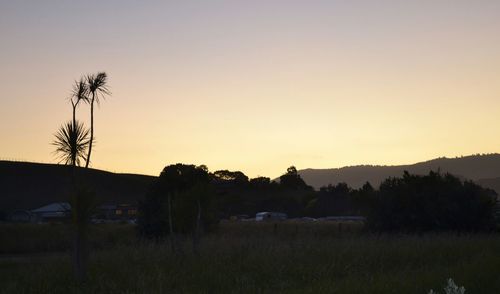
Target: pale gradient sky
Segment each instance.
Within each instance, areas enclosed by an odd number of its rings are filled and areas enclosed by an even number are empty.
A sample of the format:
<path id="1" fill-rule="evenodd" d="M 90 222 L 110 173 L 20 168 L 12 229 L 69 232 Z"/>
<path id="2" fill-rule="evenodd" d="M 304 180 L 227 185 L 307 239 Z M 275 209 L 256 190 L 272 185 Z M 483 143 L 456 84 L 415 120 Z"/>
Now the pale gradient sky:
<path id="1" fill-rule="evenodd" d="M 93 166 L 107 170 L 157 175 L 165 165 L 180 162 L 208 165 L 209 169 L 241 170 L 251 177 L 259 175 L 276 177 L 289 166 L 324 168 L 358 164 L 392 164 L 411 163 L 437 157 L 500 152 L 500 1 L 322 1 L 265 0 L 239 1 L 16 1 L 0 0 L 0 157 L 49 162 L 56 162 L 50 143 L 58 126 L 71 117 L 71 108 L 67 100 L 73 81 L 83 74 L 106 70 L 113 95 L 100 106 L 95 115 L 97 144 L 93 152 Z M 87 106 L 79 108 L 78 116 L 88 122 L 89 111 Z"/>

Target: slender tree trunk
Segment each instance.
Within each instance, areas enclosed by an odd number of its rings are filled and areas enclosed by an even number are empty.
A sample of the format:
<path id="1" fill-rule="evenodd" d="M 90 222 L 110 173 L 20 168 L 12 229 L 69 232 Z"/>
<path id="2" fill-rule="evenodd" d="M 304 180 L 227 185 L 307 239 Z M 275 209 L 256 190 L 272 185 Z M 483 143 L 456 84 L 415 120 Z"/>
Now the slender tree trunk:
<path id="1" fill-rule="evenodd" d="M 172 215 L 171 198 L 171 192 L 170 194 L 169 192 L 167 201 L 168 209 L 169 226 L 169 230 L 170 240 L 172 252 L 175 252 L 174 235 L 172 220 Z"/>
<path id="2" fill-rule="evenodd" d="M 84 282 L 86 278 L 86 247 L 85 249 L 86 241 L 86 232 L 85 221 L 83 218 L 81 205 L 82 205 L 81 193 L 78 191 L 77 178 L 76 162 L 73 160 L 71 170 L 71 182 L 72 190 L 74 197 L 71 209 L 72 209 L 72 217 L 74 234 L 73 243 L 73 262 L 75 278 L 78 283 Z"/>
<path id="3" fill-rule="evenodd" d="M 82 224 L 77 224 L 75 229 L 74 248 L 74 264 L 75 276 L 78 283 L 85 282 L 86 278 L 87 268 L 86 239 L 86 228 L 81 227 Z"/>
<path id="4" fill-rule="evenodd" d="M 200 233 L 201 225 L 201 206 L 200 199 L 198 199 L 197 202 L 198 211 L 196 225 L 196 231 L 198 235 Z"/>
<path id="5" fill-rule="evenodd" d="M 72 102 L 73 112 L 72 120 L 73 122 L 73 126 L 77 125 L 76 124 L 76 106 L 77 106 L 76 104 Z"/>
<path id="6" fill-rule="evenodd" d="M 200 199 L 197 199 L 197 209 L 198 209 L 197 213 L 196 224 L 193 236 L 193 250 L 195 254 L 198 254 L 199 253 L 198 249 L 199 245 L 200 234 L 201 224 L 201 206 Z"/>
<path id="7" fill-rule="evenodd" d="M 72 121 L 73 131 L 77 130 L 76 129 L 76 110 L 77 104 L 72 101 L 71 100 L 73 113 Z M 72 152 L 71 157 L 73 167 L 71 168 L 73 169 L 72 173 L 73 173 L 72 177 L 74 178 L 74 171 L 76 164 L 76 156 L 77 156 L 76 152 Z M 73 180 L 74 182 L 74 179 Z"/>
<path id="8" fill-rule="evenodd" d="M 75 277 L 78 283 L 82 283 L 86 281 L 87 277 L 88 259 L 88 224 L 89 208 L 86 202 L 89 199 L 83 199 L 83 197 L 89 197 L 88 193 L 84 193 L 85 190 L 79 190 L 77 179 L 75 176 L 74 197 L 72 210 L 73 214 L 74 236 L 73 244 L 74 250 L 73 254 L 74 262 L 74 267 Z"/>
<path id="9" fill-rule="evenodd" d="M 94 105 L 95 93 L 92 93 L 91 108 L 91 123 L 90 136 L 90 140 L 86 162 L 85 168 L 89 168 L 88 167 L 90 160 L 93 142 L 94 129 L 93 116 Z"/>
<path id="10" fill-rule="evenodd" d="M 169 221 L 169 229 L 171 236 L 174 232 L 173 231 L 172 216 L 171 199 L 171 195 L 169 192 L 168 199 L 168 211 L 169 217 L 168 215 Z"/>
<path id="11" fill-rule="evenodd" d="M 82 192 L 78 190 L 76 175 L 76 153 L 73 164 L 73 185 L 74 201 L 72 209 L 74 226 L 73 255 L 73 260 L 75 277 L 78 283 L 84 283 L 87 277 L 87 265 L 88 261 L 87 242 L 87 223 L 85 208 L 83 205 Z M 90 140 L 88 154 L 85 166 L 87 169 L 90 159 L 93 138 L 93 101 L 92 99 L 91 110 L 91 138 Z M 76 110 L 78 103 L 77 101 L 73 106 L 73 125 L 76 130 Z"/>
<path id="12" fill-rule="evenodd" d="M 74 251 L 73 255 L 74 263 L 74 269 L 75 277 L 78 283 L 82 283 L 86 281 L 87 277 L 88 254 L 87 245 L 87 234 L 88 228 L 84 220 L 82 222 L 75 224 L 74 233 Z M 77 219 L 82 217 L 77 215 Z M 76 201 L 82 201 L 80 199 Z"/>

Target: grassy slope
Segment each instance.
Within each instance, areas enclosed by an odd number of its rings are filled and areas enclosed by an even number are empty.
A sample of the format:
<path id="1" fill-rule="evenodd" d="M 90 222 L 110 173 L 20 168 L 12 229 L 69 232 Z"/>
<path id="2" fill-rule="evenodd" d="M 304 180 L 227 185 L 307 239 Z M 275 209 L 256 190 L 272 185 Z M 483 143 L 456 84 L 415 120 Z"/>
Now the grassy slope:
<path id="1" fill-rule="evenodd" d="M 69 175 L 70 170 L 68 166 L 52 164 L 45 164 L 18 162 L 0 161 L 0 210 L 8 212 L 17 209 L 33 209 L 52 202 L 61 201 L 68 201 L 70 188 Z M 123 202 L 128 203 L 136 201 L 144 195 L 153 177 L 149 176 L 126 174 L 117 174 L 99 170 L 91 169 L 87 170 L 79 169 L 80 178 L 82 183 L 88 187 L 94 189 L 99 203 L 108 202 Z"/>

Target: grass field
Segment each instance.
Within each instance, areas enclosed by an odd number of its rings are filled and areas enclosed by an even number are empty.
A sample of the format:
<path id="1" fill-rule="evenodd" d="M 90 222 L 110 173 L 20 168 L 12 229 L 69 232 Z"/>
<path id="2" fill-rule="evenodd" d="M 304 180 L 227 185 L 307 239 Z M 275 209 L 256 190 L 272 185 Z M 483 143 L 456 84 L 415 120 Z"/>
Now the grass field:
<path id="1" fill-rule="evenodd" d="M 0 293 L 427 293 L 430 289 L 441 290 L 449 276 L 467 289 L 466 293 L 496 293 L 500 286 L 498 275 L 500 267 L 500 235 L 465 235 L 443 234 L 416 236 L 372 235 L 364 232 L 356 225 L 344 225 L 340 233 L 337 224 L 304 223 L 300 224 L 277 224 L 228 223 L 222 224 L 217 232 L 205 235 L 195 252 L 190 239 L 178 240 L 175 253 L 168 242 L 141 242 L 137 240 L 133 227 L 128 225 L 93 226 L 93 249 L 88 283 L 77 287 L 72 280 L 68 238 L 65 226 L 0 226 L 0 236 L 2 241 L 9 237 L 7 231 L 14 235 L 16 240 L 37 245 L 19 245 L 14 252 L 8 252 L 14 243 L 1 243 L 0 268 Z M 51 239 L 46 236 L 47 232 L 55 233 Z M 50 239 L 49 245 L 39 247 Z M 65 243 L 59 247 L 58 240 Z M 23 252 L 29 254 L 12 256 Z"/>

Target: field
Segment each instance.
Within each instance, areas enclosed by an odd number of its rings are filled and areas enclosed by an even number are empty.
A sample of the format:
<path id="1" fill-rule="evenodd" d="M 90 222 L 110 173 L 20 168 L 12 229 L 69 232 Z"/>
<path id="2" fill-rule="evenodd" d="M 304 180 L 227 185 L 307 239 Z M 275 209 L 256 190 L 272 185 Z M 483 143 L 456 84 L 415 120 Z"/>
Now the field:
<path id="1" fill-rule="evenodd" d="M 88 282 L 84 285 L 76 286 L 72 280 L 70 252 L 70 229 L 62 225 L 0 225 L 0 293 L 428 293 L 429 289 L 441 290 L 449 276 L 467 289 L 466 293 L 495 293 L 500 287 L 498 272 L 500 265 L 500 235 L 468 235 L 442 234 L 415 236 L 401 235 L 375 235 L 364 232 L 359 225 L 343 224 L 340 233 L 338 223 L 280 223 L 276 226 L 272 224 L 238 223 L 225 223 L 215 232 L 205 235 L 195 249 L 190 239 L 177 239 L 174 249 L 168 241 L 161 242 L 139 241 L 132 225 L 99 225 L 92 227 L 91 239 L 92 249 Z"/>

